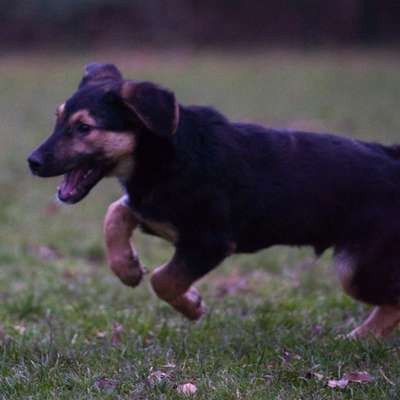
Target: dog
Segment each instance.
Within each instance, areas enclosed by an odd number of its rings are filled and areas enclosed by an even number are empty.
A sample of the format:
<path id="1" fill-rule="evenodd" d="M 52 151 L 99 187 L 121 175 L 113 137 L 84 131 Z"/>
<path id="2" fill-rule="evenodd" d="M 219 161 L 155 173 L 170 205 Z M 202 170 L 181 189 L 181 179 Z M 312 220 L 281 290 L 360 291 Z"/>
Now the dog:
<path id="1" fill-rule="evenodd" d="M 251 253 L 274 245 L 313 246 L 317 255 L 332 247 L 338 277 L 346 293 L 359 301 L 376 306 L 369 318 L 349 335 L 356 338 L 372 335 L 379 337 L 389 335 L 400 321 L 400 147 L 365 142 L 335 135 L 272 129 L 248 123 L 234 123 L 212 108 L 179 104 L 172 91 L 150 82 L 125 80 L 113 64 L 89 64 L 77 90 L 65 103 L 58 107 L 54 133 L 27 158 L 32 173 L 42 177 L 65 175 L 58 191 L 58 199 L 69 204 L 78 203 L 104 177 L 113 176 L 118 178 L 126 195 L 110 205 L 103 222 L 108 262 L 112 270 L 124 284 L 133 287 L 141 282 L 143 271 L 137 253 L 130 241 L 135 228 L 140 227 L 146 232 L 166 239 L 175 246 L 175 253 L 168 263 L 155 269 L 150 280 L 156 294 L 189 319 L 198 320 L 206 310 L 200 294 L 192 285 L 233 253 Z"/>

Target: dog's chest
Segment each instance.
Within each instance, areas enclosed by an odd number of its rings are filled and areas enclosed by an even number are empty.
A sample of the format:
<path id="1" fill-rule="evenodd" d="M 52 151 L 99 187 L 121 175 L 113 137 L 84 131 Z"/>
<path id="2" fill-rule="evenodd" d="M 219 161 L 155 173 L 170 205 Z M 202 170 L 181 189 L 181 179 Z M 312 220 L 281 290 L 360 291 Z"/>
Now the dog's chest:
<path id="1" fill-rule="evenodd" d="M 163 238 L 172 243 L 177 243 L 179 235 L 178 228 L 166 218 L 158 218 L 159 212 L 158 208 L 147 199 L 143 200 L 138 204 L 134 202 L 131 197 L 126 196 L 126 203 L 132 211 L 139 222 L 144 232 Z"/>
<path id="2" fill-rule="evenodd" d="M 155 220 L 150 218 L 143 217 L 141 214 L 134 210 L 134 213 L 140 224 L 145 232 L 156 235 L 157 236 L 163 238 L 168 241 L 172 243 L 176 243 L 178 239 L 178 231 L 176 227 L 172 224 L 168 222 L 164 222 Z"/>

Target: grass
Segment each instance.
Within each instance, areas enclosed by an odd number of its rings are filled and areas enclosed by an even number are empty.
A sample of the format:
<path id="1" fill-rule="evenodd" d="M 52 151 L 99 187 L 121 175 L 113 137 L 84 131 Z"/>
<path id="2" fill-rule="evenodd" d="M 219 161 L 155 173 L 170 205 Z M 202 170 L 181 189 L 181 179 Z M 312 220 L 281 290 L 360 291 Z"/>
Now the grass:
<path id="1" fill-rule="evenodd" d="M 134 290 L 122 286 L 105 266 L 101 230 L 102 217 L 108 204 L 120 195 L 119 185 L 109 180 L 102 182 L 85 201 L 74 207 L 57 207 L 52 200 L 58 179 L 38 180 L 30 176 L 25 163 L 26 154 L 51 131 L 54 110 L 76 87 L 84 64 L 94 59 L 115 61 L 130 78 L 155 80 L 174 89 L 182 103 L 212 104 L 234 119 L 251 120 L 271 125 L 340 132 L 356 137 L 389 143 L 400 141 L 400 81 L 398 77 L 400 59 L 389 52 L 370 52 L 315 53 L 201 54 L 193 53 L 137 54 L 107 53 L 91 55 L 16 55 L 3 58 L 0 68 L 0 168 L 0 352 L 0 399 L 177 399 L 186 397 L 177 391 L 178 385 L 189 382 L 197 386 L 196 399 L 396 399 L 400 383 L 400 340 L 395 336 L 387 341 L 350 342 L 341 338 L 367 315 L 367 307 L 357 304 L 343 294 L 335 280 L 329 253 L 315 262 L 311 250 L 278 247 L 253 255 L 232 257 L 199 284 L 209 307 L 208 315 L 196 324 L 185 321 L 152 294 L 147 283 Z M 165 242 L 138 234 L 137 243 L 144 265 L 152 267 L 167 260 L 173 250 Z M 346 389 L 331 389 L 327 384 L 329 379 L 337 379 L 347 372 L 366 370 L 375 378 L 373 382 L 349 384 Z"/>

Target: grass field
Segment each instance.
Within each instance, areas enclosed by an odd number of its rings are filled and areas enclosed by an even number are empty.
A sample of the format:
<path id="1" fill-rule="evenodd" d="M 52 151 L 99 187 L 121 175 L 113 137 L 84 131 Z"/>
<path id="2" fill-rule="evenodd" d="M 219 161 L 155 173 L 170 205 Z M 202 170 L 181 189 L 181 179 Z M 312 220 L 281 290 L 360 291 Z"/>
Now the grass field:
<path id="1" fill-rule="evenodd" d="M 338 132 L 360 138 L 400 143 L 400 59 L 387 52 L 334 53 L 199 54 L 114 54 L 41 56 L 37 55 L 18 55 L 3 57 L 0 67 L 0 340 L 0 399 L 173 399 L 186 398 L 178 390 L 179 385 L 191 382 L 197 389 L 194 399 L 397 399 L 400 385 L 400 339 L 396 336 L 386 341 L 352 342 L 341 338 L 366 316 L 368 308 L 354 302 L 342 293 L 336 281 L 329 252 L 317 261 L 309 249 L 273 248 L 254 255 L 232 257 L 199 284 L 209 308 L 208 316 L 194 324 L 186 321 L 152 295 L 147 281 L 134 290 L 125 287 L 109 272 L 105 263 L 101 230 L 102 218 L 108 204 L 121 194 L 117 182 L 104 180 L 87 199 L 73 207 L 59 207 L 52 200 L 59 179 L 40 180 L 31 176 L 26 167 L 26 156 L 52 129 L 54 109 L 75 89 L 85 63 L 94 60 L 114 60 L 130 78 L 155 80 L 174 89 L 182 103 L 213 104 L 232 118 L 278 126 Z M 138 247 L 143 264 L 151 268 L 168 259 L 173 249 L 163 241 L 138 235 Z M 375 380 L 365 383 L 350 383 L 345 389 L 329 388 L 328 381 L 355 371 L 367 371 Z"/>

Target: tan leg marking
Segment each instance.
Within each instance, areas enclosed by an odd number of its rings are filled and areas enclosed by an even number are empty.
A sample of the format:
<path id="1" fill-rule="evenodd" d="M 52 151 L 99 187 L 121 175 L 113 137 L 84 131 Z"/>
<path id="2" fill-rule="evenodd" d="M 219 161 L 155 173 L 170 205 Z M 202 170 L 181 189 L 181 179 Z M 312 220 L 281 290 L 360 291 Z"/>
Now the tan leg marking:
<path id="1" fill-rule="evenodd" d="M 137 227 L 138 222 L 131 210 L 125 205 L 122 199 L 120 199 L 110 205 L 106 214 L 104 222 L 104 232 L 107 251 L 107 258 L 109 266 L 124 284 L 134 287 L 140 283 L 143 275 L 143 271 L 141 267 L 135 249 L 130 245 L 130 240 L 133 230 Z"/>
<path id="2" fill-rule="evenodd" d="M 197 320 L 205 313 L 205 307 L 202 301 L 202 299 L 197 289 L 191 286 L 193 279 L 186 277 L 183 270 L 173 258 L 169 263 L 156 269 L 152 274 L 151 281 L 152 286 L 157 295 L 162 299 L 167 302 L 179 312 L 191 320 Z"/>
<path id="3" fill-rule="evenodd" d="M 369 336 L 373 336 L 378 338 L 388 336 L 396 327 L 400 321 L 400 306 L 378 306 L 380 307 L 375 307 L 367 319 L 358 327 L 351 332 L 348 337 L 357 339 L 362 338 Z"/>

